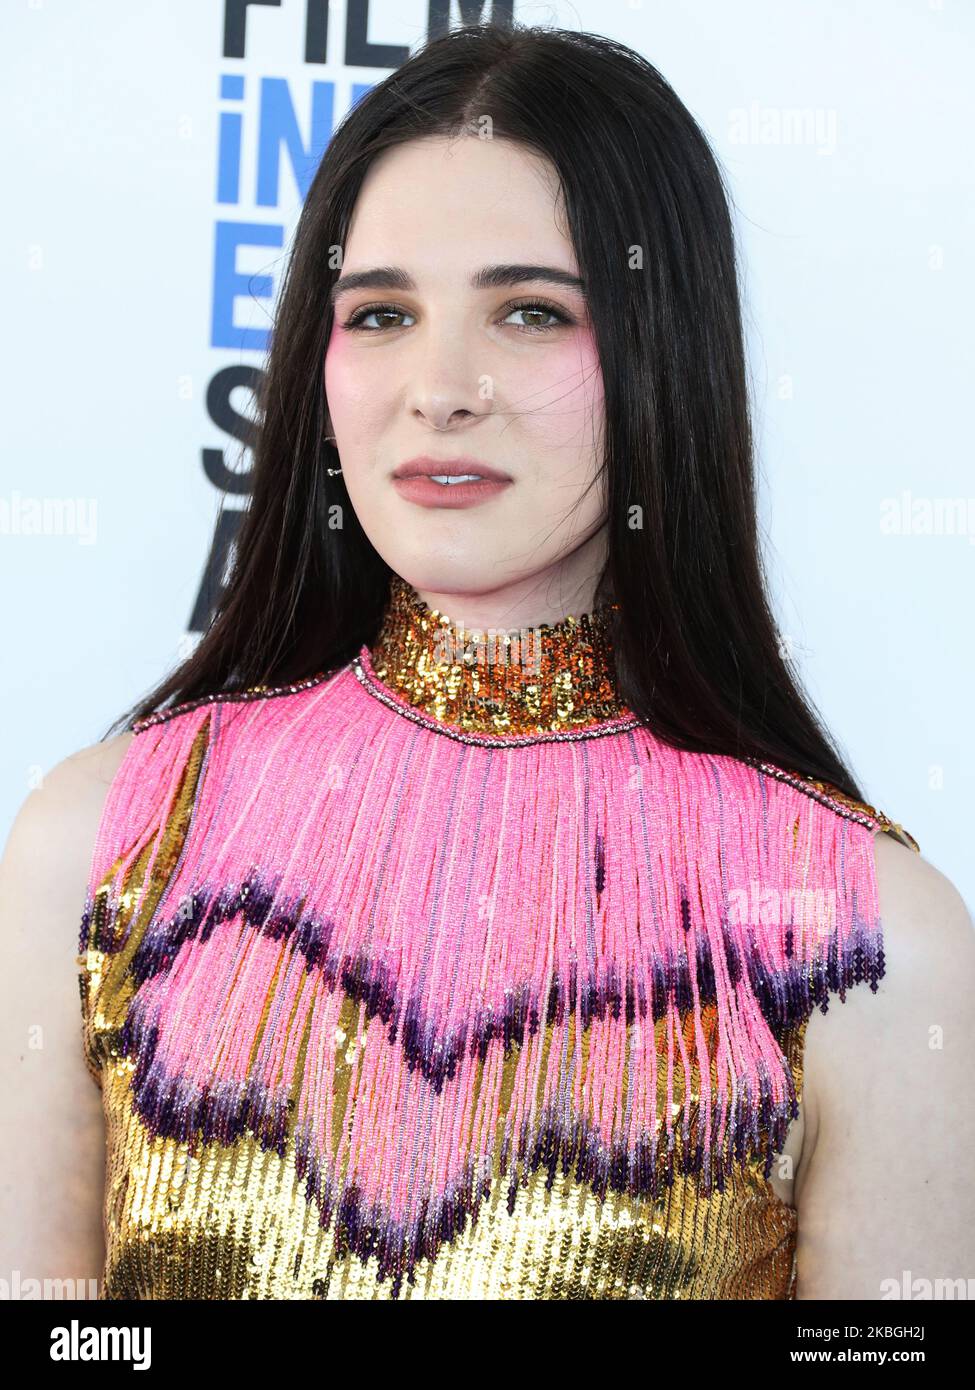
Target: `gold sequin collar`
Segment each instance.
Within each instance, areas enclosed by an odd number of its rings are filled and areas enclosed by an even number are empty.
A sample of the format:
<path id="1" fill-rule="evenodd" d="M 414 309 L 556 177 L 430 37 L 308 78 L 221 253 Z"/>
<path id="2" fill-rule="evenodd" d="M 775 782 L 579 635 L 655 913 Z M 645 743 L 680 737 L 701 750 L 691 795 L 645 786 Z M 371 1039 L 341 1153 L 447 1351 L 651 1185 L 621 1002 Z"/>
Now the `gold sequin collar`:
<path id="1" fill-rule="evenodd" d="M 573 730 L 625 717 L 630 713 L 620 699 L 616 684 L 611 635 L 613 615 L 618 605 L 605 605 L 579 617 L 569 616 L 555 623 L 508 630 L 468 630 L 422 600 L 411 586 L 394 574 L 378 637 L 368 650 L 374 675 L 400 697 L 440 722 L 468 731 L 509 734 Z"/>

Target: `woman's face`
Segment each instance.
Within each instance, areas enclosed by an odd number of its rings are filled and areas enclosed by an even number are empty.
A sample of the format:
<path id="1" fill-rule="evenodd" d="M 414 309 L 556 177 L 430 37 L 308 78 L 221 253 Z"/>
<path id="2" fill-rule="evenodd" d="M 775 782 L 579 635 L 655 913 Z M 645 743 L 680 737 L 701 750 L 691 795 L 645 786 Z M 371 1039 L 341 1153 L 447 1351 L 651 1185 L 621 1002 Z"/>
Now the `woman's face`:
<path id="1" fill-rule="evenodd" d="M 566 281 L 580 276 L 574 250 L 558 219 L 556 174 L 550 165 L 512 142 L 468 137 L 423 139 L 389 150 L 372 165 L 358 197 L 335 290 L 335 318 L 325 357 L 325 391 L 347 492 L 364 532 L 387 564 L 430 602 L 460 621 L 506 624 L 546 621 L 588 610 L 605 557 L 605 494 L 599 468 L 603 441 L 602 378 L 583 289 Z M 424 458 L 428 473 L 453 460 L 464 474 L 477 474 L 479 464 L 507 478 L 500 486 L 396 482 L 395 471 Z M 369 282 L 351 284 L 364 271 Z"/>

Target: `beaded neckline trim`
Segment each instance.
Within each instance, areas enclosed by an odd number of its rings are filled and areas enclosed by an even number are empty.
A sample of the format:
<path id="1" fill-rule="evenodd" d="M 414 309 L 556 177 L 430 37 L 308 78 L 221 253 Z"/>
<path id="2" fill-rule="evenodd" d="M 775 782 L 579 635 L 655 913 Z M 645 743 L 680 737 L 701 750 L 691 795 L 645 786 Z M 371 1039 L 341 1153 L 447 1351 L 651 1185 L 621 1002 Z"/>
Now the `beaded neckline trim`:
<path id="1" fill-rule="evenodd" d="M 903 838 L 913 850 L 920 853 L 920 845 L 901 824 L 892 820 L 882 812 L 867 803 L 856 801 L 831 784 L 811 778 L 806 778 L 755 758 L 746 756 L 741 760 L 768 776 L 788 784 L 803 792 L 812 799 L 826 805 L 840 816 L 872 829 L 876 826 Z"/>
<path id="2" fill-rule="evenodd" d="M 315 674 L 300 681 L 274 687 L 261 685 L 250 687 L 242 691 L 222 691 L 209 694 L 154 713 L 133 722 L 131 729 L 134 734 L 153 726 L 161 724 L 206 705 L 221 703 L 235 703 L 275 698 L 295 694 L 314 687 L 348 667 L 348 663 L 343 667 L 336 667 Z"/>
<path id="3" fill-rule="evenodd" d="M 577 741 L 621 733 L 640 726 L 641 722 L 637 716 L 631 714 L 600 722 L 589 727 L 552 731 L 492 735 L 487 733 L 466 731 L 446 723 L 411 704 L 378 679 L 375 673 L 367 646 L 363 646 L 359 654 L 350 664 L 353 672 L 365 690 L 389 709 L 414 723 L 459 742 L 475 746 L 498 747 L 526 746 L 540 743 Z"/>

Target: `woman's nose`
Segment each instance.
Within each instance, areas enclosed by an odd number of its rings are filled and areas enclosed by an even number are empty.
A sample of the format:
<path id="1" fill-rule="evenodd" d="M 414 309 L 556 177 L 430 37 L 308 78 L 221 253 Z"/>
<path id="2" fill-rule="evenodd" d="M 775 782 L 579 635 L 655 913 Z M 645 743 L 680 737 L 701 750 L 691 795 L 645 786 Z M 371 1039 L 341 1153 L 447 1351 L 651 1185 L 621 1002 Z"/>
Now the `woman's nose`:
<path id="1" fill-rule="evenodd" d="M 416 352 L 407 358 L 407 405 L 410 410 L 422 414 L 431 426 L 437 429 L 447 429 L 468 418 L 491 414 L 494 401 L 494 378 L 485 359 L 478 361 L 479 352 L 474 343 L 465 338 L 462 330 L 439 333 L 431 329 L 422 345 L 416 342 Z"/>

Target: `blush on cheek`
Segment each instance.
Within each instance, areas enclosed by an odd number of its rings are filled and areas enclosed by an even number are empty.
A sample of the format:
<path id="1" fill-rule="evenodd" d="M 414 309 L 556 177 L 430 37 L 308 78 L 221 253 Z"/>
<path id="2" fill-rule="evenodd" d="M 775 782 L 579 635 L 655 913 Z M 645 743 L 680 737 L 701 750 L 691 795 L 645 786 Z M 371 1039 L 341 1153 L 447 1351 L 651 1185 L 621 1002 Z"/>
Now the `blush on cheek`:
<path id="1" fill-rule="evenodd" d="M 333 320 L 325 348 L 324 363 L 326 371 L 337 361 L 341 360 L 344 355 L 345 334 L 341 330 L 337 320 Z"/>
<path id="2" fill-rule="evenodd" d="M 323 374 L 325 391 L 333 417 L 333 425 L 336 415 L 340 414 L 344 403 L 348 397 L 355 394 L 356 385 L 350 374 L 351 362 L 348 350 L 348 336 L 334 319 L 326 345 L 323 362 Z"/>
<path id="3" fill-rule="evenodd" d="M 323 385 L 333 434 L 341 441 L 343 467 L 351 472 L 371 467 L 373 460 L 380 456 L 383 431 L 388 428 L 390 415 L 388 373 L 384 376 L 375 354 L 357 352 L 351 335 L 334 322 L 325 347 L 323 366 Z"/>
<path id="4" fill-rule="evenodd" d="M 519 377 L 513 397 L 513 409 L 523 412 L 521 416 L 525 429 L 536 434 L 547 446 L 562 447 L 573 443 L 583 446 L 599 433 L 603 407 L 603 383 L 596 343 L 591 330 L 587 329 L 565 338 L 538 356 L 537 365 L 524 371 Z"/>
<path id="5" fill-rule="evenodd" d="M 356 352 L 355 334 L 344 329 L 338 319 L 333 319 L 324 354 L 324 371 L 330 407 L 333 403 L 332 396 L 336 397 L 334 404 L 337 411 L 342 407 L 360 409 L 371 401 L 379 401 L 389 380 L 388 370 L 379 365 L 379 357 L 370 352 Z"/>

